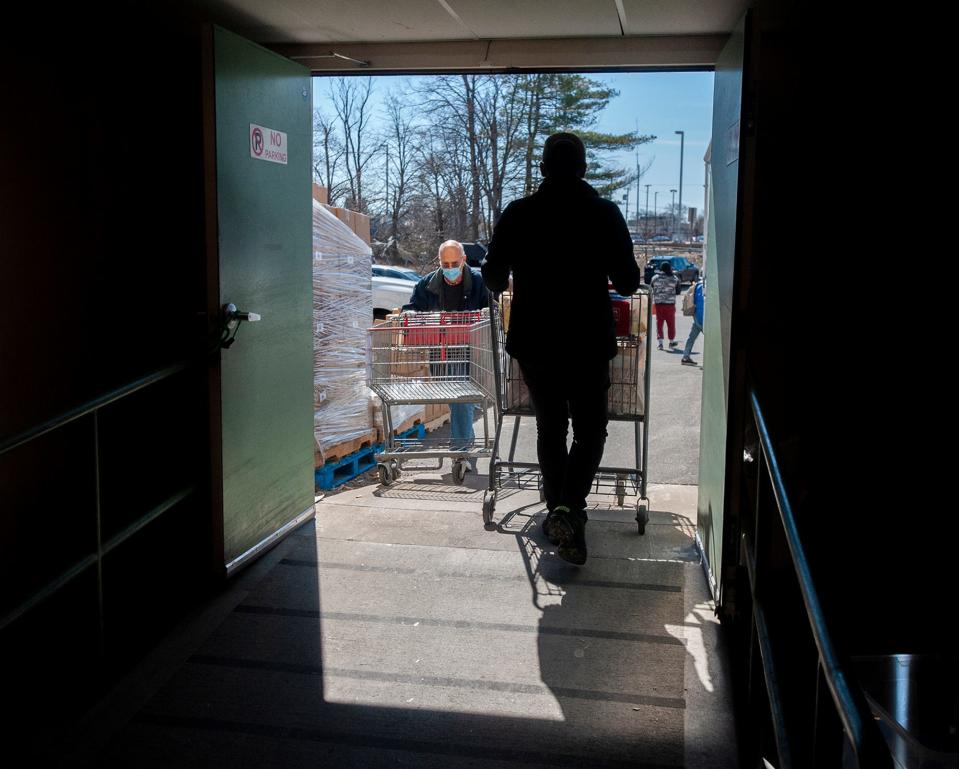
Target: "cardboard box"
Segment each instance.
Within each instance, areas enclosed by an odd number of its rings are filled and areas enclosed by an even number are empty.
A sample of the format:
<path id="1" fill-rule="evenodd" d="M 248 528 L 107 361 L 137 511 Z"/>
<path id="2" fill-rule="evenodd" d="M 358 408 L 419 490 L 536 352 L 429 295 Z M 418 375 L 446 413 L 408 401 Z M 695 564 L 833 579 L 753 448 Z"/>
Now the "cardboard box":
<path id="1" fill-rule="evenodd" d="M 530 395 L 518 363 L 515 359 L 509 357 L 510 367 L 506 388 L 507 392 L 507 403 L 509 408 L 514 409 L 525 409 L 532 410 L 532 404 Z"/>
<path id="2" fill-rule="evenodd" d="M 430 423 L 438 419 L 445 418 L 449 418 L 450 410 L 448 404 L 442 404 L 432 403 L 425 406 L 425 422 Z"/>
<path id="3" fill-rule="evenodd" d="M 348 209 L 337 207 L 333 207 L 329 209 L 333 214 L 352 230 L 352 222 L 351 211 Z"/>
<path id="4" fill-rule="evenodd" d="M 328 196 L 328 189 L 315 183 L 312 183 L 313 199 L 320 203 L 325 205 L 329 203 Z"/>
<path id="5" fill-rule="evenodd" d="M 357 212 L 353 212 L 353 219 L 354 217 L 353 228 L 354 232 L 369 246 L 371 241 L 370 232 L 370 216 Z"/>

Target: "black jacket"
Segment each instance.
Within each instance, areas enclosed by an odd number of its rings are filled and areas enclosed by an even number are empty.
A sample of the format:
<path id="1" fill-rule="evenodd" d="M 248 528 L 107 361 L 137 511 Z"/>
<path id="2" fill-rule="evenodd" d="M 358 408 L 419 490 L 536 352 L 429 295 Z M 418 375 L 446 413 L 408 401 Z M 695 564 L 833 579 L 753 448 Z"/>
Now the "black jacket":
<path id="1" fill-rule="evenodd" d="M 403 306 L 402 310 L 429 311 L 443 310 L 443 274 L 442 269 L 438 269 L 420 280 L 415 287 L 409 303 Z M 481 309 L 489 305 L 489 295 L 480 272 L 464 265 L 463 269 L 464 293 L 461 305 L 458 309 L 464 311 Z"/>
<path id="2" fill-rule="evenodd" d="M 579 178 L 546 178 L 535 194 L 508 204 L 497 222 L 481 272 L 490 291 L 505 291 L 512 270 L 513 293 L 506 347 L 512 357 L 570 363 L 579 360 L 612 359 L 616 354 L 615 328 L 608 290 L 608 278 L 620 295 L 632 295 L 641 284 L 641 274 L 633 254 L 633 244 L 622 214 L 614 203 L 599 197 L 595 189 Z"/>

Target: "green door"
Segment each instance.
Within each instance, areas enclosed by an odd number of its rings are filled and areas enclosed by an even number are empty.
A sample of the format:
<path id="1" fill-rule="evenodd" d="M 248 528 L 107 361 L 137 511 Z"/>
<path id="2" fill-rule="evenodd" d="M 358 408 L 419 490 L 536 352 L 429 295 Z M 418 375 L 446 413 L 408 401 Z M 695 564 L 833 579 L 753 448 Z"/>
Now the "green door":
<path id="1" fill-rule="evenodd" d="M 231 574 L 314 513 L 313 448 L 313 404 L 311 158 L 312 147 L 310 74 L 306 68 L 213 25 L 205 33 L 205 156 L 207 187 L 208 311 L 213 318 L 226 304 L 260 316 L 259 321 L 234 321 L 238 329 L 233 345 L 221 351 L 211 367 L 211 433 L 212 437 L 214 564 Z"/>
<path id="2" fill-rule="evenodd" d="M 715 69 L 713 127 L 708 169 L 707 228 L 704 257 L 705 289 L 702 413 L 700 445 L 700 470 L 697 514 L 697 537 L 706 566 L 711 589 L 718 602 L 722 604 L 722 596 L 718 595 L 722 564 L 728 404 L 729 400 L 730 348 L 739 169 L 739 129 L 742 100 L 745 15 L 736 26 L 722 52 Z"/>

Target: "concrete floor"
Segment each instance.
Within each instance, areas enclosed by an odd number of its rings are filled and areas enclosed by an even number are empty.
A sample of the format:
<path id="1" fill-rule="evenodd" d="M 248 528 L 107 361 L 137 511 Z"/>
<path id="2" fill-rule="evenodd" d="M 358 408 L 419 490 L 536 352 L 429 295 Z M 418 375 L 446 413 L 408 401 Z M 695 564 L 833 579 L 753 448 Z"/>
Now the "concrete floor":
<path id="1" fill-rule="evenodd" d="M 540 532 L 543 509 L 534 490 L 504 493 L 497 507 L 498 531 L 484 532 L 480 510 L 486 476 L 468 477 L 466 486 L 453 486 L 449 475 L 436 471 L 408 474 L 388 489 L 373 485 L 333 496 L 318 503 L 317 516 L 235 580 L 229 591 L 187 620 L 72 735 L 77 747 L 66 766 L 127 767 L 519 767 L 735 767 L 736 757 L 728 675 L 695 543 L 696 487 L 655 485 L 648 490 L 653 510 L 645 538 L 637 535 L 630 510 L 610 507 L 608 498 L 596 497 L 587 531 L 590 561 L 580 569 L 560 561 Z"/>

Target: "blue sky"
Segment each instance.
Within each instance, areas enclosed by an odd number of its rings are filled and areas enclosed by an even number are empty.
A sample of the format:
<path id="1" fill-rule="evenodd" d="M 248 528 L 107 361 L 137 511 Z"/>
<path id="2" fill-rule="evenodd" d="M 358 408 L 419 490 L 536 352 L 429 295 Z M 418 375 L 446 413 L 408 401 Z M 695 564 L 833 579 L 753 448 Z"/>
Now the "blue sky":
<path id="1" fill-rule="evenodd" d="M 690 73 L 620 73 L 595 76 L 620 91 L 620 95 L 609 104 L 598 125 L 601 131 L 622 132 L 638 128 L 640 134 L 652 134 L 658 137 L 654 142 L 639 146 L 639 162 L 644 167 L 652 158 L 653 164 L 641 183 L 641 207 L 645 208 L 645 184 L 650 184 L 650 211 L 657 191 L 660 210 L 672 200 L 671 189 L 678 189 L 680 169 L 680 136 L 675 134 L 676 129 L 686 131 L 683 167 L 683 204 L 703 212 L 704 190 L 704 156 L 710 139 L 712 127 L 713 72 L 694 72 Z M 630 211 L 635 212 L 635 186 L 630 195 Z M 622 157 L 620 163 L 635 163 L 635 155 Z"/>
<path id="2" fill-rule="evenodd" d="M 680 169 L 680 137 L 673 132 L 685 130 L 685 143 L 683 177 L 683 205 L 703 210 L 704 188 L 704 155 L 710 139 L 714 76 L 712 72 L 682 72 L 678 73 L 615 73 L 591 75 L 617 89 L 620 95 L 612 100 L 597 124 L 596 129 L 605 132 L 622 132 L 638 129 L 640 133 L 657 135 L 657 140 L 639 147 L 639 161 L 643 167 L 652 159 L 653 164 L 641 183 L 641 207 L 645 208 L 645 184 L 650 184 L 649 207 L 653 209 L 654 193 L 658 191 L 658 204 L 661 211 L 672 201 L 671 189 L 678 189 Z M 314 105 L 330 112 L 326 78 L 314 78 Z M 378 103 L 392 85 L 398 85 L 408 77 L 374 77 L 374 91 Z M 620 165 L 635 166 L 635 153 L 626 153 L 618 159 Z M 630 191 L 629 208 L 631 216 L 636 211 L 635 184 Z"/>

